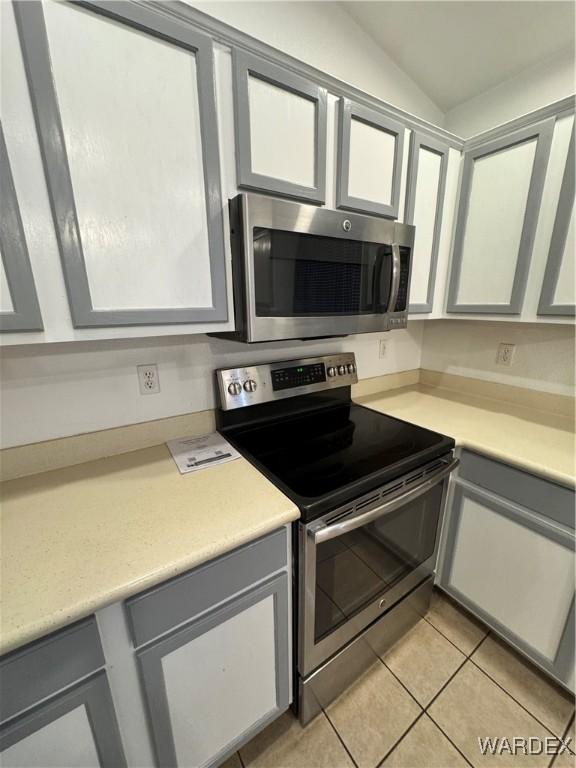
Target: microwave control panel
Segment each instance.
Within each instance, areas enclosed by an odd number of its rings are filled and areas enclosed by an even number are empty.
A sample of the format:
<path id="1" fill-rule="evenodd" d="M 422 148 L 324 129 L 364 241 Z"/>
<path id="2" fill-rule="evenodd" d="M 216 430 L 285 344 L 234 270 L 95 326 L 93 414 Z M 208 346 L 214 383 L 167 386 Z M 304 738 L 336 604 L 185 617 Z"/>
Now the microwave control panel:
<path id="1" fill-rule="evenodd" d="M 358 381 L 355 358 L 352 352 L 339 354 L 230 369 L 224 369 L 216 371 L 220 398 L 220 407 L 224 410 L 228 410 L 338 387 L 349 386 Z"/>

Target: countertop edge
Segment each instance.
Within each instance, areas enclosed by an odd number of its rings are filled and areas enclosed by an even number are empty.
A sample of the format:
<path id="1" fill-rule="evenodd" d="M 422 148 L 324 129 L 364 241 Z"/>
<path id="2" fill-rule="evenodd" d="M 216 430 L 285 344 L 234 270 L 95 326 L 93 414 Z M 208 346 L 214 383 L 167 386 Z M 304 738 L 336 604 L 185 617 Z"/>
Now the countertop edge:
<path id="1" fill-rule="evenodd" d="M 2 631 L 0 638 L 0 657 L 18 649 L 86 617 L 111 604 L 123 601 L 150 588 L 183 574 L 268 534 L 300 518 L 300 510 L 286 496 L 288 505 L 293 506 L 290 511 L 280 515 L 258 528 L 253 528 L 244 535 L 235 536 L 220 542 L 199 552 L 194 552 L 192 557 L 168 565 L 133 582 L 123 584 L 103 595 L 98 596 L 74 606 L 69 606 L 51 615 L 50 619 L 43 619 L 33 624 L 28 624 L 25 630 L 16 629 L 9 633 Z"/>

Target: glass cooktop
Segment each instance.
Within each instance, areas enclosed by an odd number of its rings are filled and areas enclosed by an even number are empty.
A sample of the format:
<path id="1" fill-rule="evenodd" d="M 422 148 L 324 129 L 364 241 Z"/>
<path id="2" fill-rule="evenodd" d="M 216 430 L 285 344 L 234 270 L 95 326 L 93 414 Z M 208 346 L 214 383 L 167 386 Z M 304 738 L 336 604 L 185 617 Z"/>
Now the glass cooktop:
<path id="1" fill-rule="evenodd" d="M 299 504 L 307 521 L 330 508 L 381 485 L 446 453 L 454 447 L 454 441 L 450 438 L 356 404 L 348 403 L 267 423 L 236 428 L 225 433 L 227 437 L 289 496 Z"/>

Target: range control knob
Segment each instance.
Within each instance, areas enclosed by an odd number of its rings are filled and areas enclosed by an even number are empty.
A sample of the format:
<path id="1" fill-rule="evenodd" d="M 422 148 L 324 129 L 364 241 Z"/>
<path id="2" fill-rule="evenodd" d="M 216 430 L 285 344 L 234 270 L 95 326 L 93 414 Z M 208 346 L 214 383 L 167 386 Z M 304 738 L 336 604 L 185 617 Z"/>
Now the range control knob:
<path id="1" fill-rule="evenodd" d="M 229 394 L 234 396 L 239 395 L 242 391 L 242 387 L 240 383 L 236 382 L 231 382 L 228 386 L 228 392 Z"/>
<path id="2" fill-rule="evenodd" d="M 347 365 L 347 370 L 349 374 L 354 374 L 356 369 L 354 364 L 351 363 Z"/>
<path id="3" fill-rule="evenodd" d="M 244 390 L 248 392 L 254 392 L 257 388 L 257 382 L 251 379 L 248 379 L 248 380 L 244 382 Z"/>
<path id="4" fill-rule="evenodd" d="M 336 368 L 332 366 L 329 366 L 327 370 L 327 376 L 331 378 L 336 376 L 337 372 Z"/>
<path id="5" fill-rule="evenodd" d="M 341 365 L 339 366 L 338 367 L 338 371 L 339 375 L 345 375 L 347 371 L 346 372 L 346 367 L 345 365 Z"/>

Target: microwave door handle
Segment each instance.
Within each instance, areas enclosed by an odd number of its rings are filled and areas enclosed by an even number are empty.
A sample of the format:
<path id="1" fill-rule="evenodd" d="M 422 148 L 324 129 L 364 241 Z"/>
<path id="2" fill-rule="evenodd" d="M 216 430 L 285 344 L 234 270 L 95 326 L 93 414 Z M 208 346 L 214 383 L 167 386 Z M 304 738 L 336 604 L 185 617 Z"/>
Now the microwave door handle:
<path id="1" fill-rule="evenodd" d="M 459 459 L 454 458 L 415 487 L 387 501 L 373 509 L 331 525 L 325 525 L 309 529 L 308 533 L 313 538 L 316 545 L 341 536 L 394 511 L 405 504 L 409 503 L 430 490 L 453 471 L 460 463 Z"/>
<path id="2" fill-rule="evenodd" d="M 388 307 L 388 313 L 394 313 L 398 296 L 401 272 L 401 266 L 400 249 L 398 244 L 392 244 L 392 273 L 390 295 Z"/>

